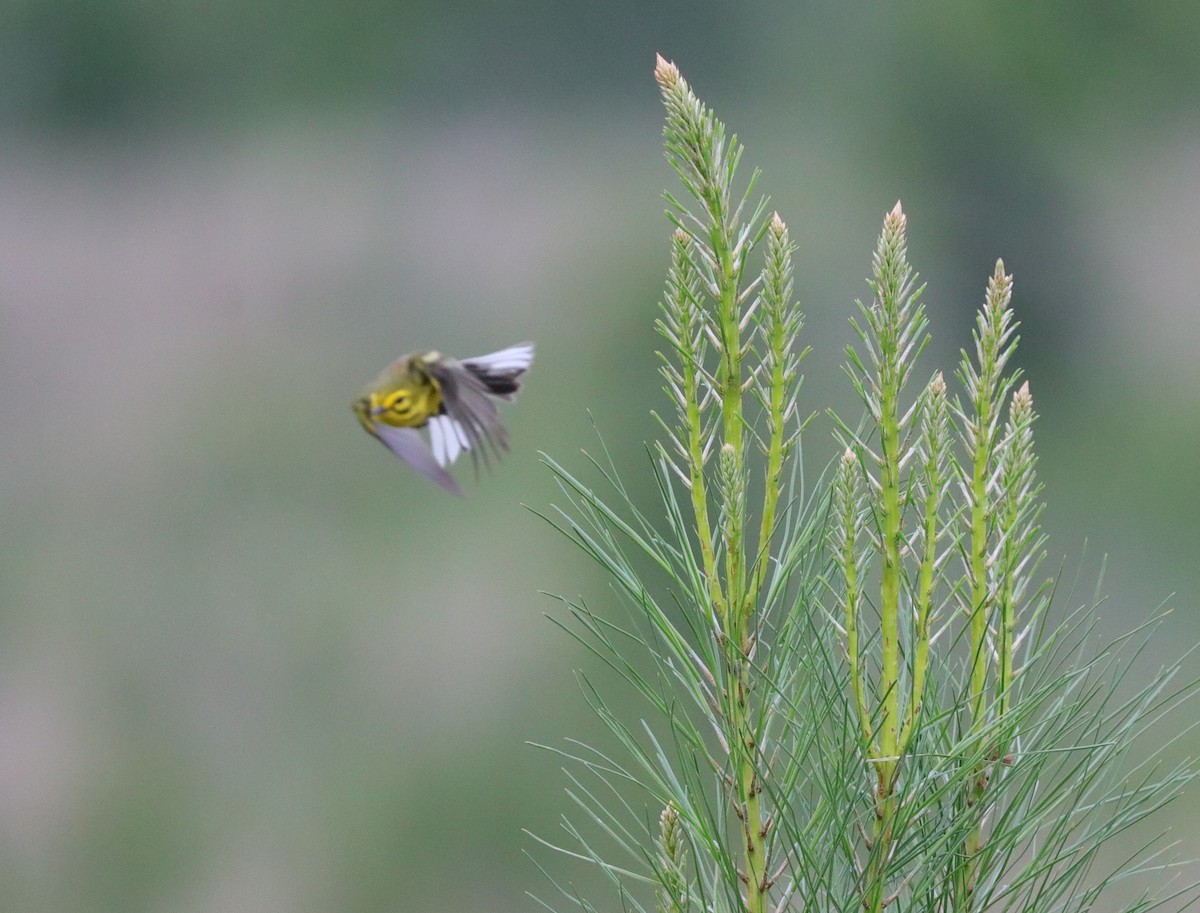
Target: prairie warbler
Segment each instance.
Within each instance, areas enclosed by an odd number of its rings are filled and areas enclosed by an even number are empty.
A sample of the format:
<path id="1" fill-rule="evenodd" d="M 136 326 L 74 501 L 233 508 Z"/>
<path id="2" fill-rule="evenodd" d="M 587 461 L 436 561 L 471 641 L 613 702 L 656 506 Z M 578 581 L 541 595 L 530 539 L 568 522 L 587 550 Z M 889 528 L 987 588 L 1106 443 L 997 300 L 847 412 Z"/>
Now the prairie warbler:
<path id="1" fill-rule="evenodd" d="M 518 379 L 526 372 L 533 360 L 533 344 L 524 342 L 487 355 L 458 361 L 435 351 L 413 353 L 395 360 L 352 404 L 362 426 L 420 474 L 452 493 L 461 495 L 463 490 L 446 469 L 465 451 L 469 451 L 476 468 L 507 449 L 507 431 L 501 422 L 495 400 L 513 401 L 520 385 Z M 419 429 L 428 428 L 428 443 Z"/>

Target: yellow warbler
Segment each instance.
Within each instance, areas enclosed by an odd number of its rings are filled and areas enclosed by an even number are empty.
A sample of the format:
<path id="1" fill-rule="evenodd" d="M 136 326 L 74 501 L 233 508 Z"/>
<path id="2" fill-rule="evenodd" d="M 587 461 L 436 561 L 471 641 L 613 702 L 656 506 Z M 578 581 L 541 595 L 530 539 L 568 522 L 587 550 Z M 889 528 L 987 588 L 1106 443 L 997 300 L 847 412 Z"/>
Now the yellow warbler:
<path id="1" fill-rule="evenodd" d="M 526 342 L 486 355 L 459 361 L 435 351 L 413 353 L 395 360 L 352 404 L 362 426 L 417 472 L 454 494 L 462 495 L 462 489 L 446 469 L 465 451 L 469 451 L 476 466 L 507 449 L 507 432 L 502 423 L 494 400 L 513 401 L 520 385 L 518 379 L 527 371 L 533 360 L 533 344 Z M 418 429 L 428 428 L 429 443 Z"/>

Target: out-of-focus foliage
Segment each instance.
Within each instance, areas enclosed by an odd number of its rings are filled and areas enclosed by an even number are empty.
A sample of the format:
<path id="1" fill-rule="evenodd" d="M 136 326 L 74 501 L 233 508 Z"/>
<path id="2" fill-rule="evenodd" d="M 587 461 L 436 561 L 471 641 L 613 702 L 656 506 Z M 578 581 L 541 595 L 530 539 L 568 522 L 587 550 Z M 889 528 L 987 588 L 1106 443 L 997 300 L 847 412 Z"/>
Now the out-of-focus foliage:
<path id="1" fill-rule="evenodd" d="M 931 362 L 966 344 L 980 286 L 998 256 L 1014 274 L 1025 367 L 1042 416 L 1039 437 L 1051 555 L 1110 552 L 1111 631 L 1128 629 L 1174 590 L 1179 640 L 1200 637 L 1193 524 L 1200 497 L 1194 214 L 1200 206 L 1200 60 L 1192 49 L 1200 22 L 1196 4 L 775 4 L 281 3 L 14 0 L 0 8 L 0 863 L 0 894 L 11 909 L 102 911 L 528 909 L 521 893 L 540 877 L 522 855 L 521 826 L 549 834 L 560 800 L 554 764 L 522 743 L 588 732 L 568 670 L 586 661 L 539 615 L 554 608 L 537 591 L 602 593 L 588 569 L 518 504 L 547 504 L 553 487 L 535 454 L 595 447 L 590 410 L 624 479 L 642 478 L 652 408 L 662 409 L 652 327 L 670 236 L 658 194 L 674 177 L 662 160 L 653 52 L 671 57 L 754 148 L 797 245 L 796 292 L 808 317 L 807 407 L 837 406 L 846 323 L 879 218 L 901 196 L 913 226 L 909 247 L 940 281 L 924 299 L 941 330 Z M 507 412 L 514 452 L 459 503 L 422 484 L 358 431 L 348 400 L 393 355 L 426 346 L 471 356 L 527 337 L 540 347 L 523 399 Z M 819 452 L 820 419 L 805 444 L 818 467 L 836 451 Z"/>

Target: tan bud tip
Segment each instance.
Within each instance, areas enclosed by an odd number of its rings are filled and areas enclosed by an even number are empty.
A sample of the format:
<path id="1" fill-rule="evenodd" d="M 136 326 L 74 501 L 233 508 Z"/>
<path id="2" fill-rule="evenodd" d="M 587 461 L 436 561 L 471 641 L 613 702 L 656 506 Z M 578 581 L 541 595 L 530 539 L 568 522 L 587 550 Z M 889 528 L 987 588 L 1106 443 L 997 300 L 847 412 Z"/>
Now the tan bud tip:
<path id="1" fill-rule="evenodd" d="M 680 74 L 678 68 L 674 63 L 668 61 L 660 54 L 656 54 L 655 78 L 658 83 L 663 89 L 667 89 L 673 86 L 678 82 Z"/>
<path id="2" fill-rule="evenodd" d="M 1002 309 L 1007 309 L 1010 303 L 1013 284 L 1013 276 L 1006 273 L 1003 261 L 998 258 L 994 273 L 988 280 L 988 300 L 994 300 L 995 305 Z"/>
<path id="3" fill-rule="evenodd" d="M 892 210 L 885 215 L 884 222 L 885 230 L 896 231 L 903 231 L 906 226 L 906 217 L 902 208 L 901 202 L 898 200 Z"/>
<path id="4" fill-rule="evenodd" d="M 691 235 L 682 228 L 676 228 L 673 234 L 673 238 L 678 244 L 686 246 L 691 242 Z"/>
<path id="5" fill-rule="evenodd" d="M 1025 381 L 1019 389 L 1013 394 L 1013 408 L 1025 411 L 1031 411 L 1033 403 L 1028 381 Z"/>
<path id="6" fill-rule="evenodd" d="M 668 826 L 673 826 L 678 819 L 678 813 L 673 804 L 669 802 L 660 815 L 660 822 L 665 829 Z"/>
<path id="7" fill-rule="evenodd" d="M 945 396 L 947 392 L 947 386 L 942 372 L 938 371 L 931 380 L 929 389 L 931 393 L 937 396 Z"/>
<path id="8" fill-rule="evenodd" d="M 841 459 L 842 464 L 848 466 L 855 464 L 857 461 L 857 457 L 852 448 L 848 446 L 845 451 Z"/>
<path id="9" fill-rule="evenodd" d="M 773 213 L 770 226 L 773 233 L 781 237 L 787 230 L 786 225 L 780 216 L 777 211 Z"/>

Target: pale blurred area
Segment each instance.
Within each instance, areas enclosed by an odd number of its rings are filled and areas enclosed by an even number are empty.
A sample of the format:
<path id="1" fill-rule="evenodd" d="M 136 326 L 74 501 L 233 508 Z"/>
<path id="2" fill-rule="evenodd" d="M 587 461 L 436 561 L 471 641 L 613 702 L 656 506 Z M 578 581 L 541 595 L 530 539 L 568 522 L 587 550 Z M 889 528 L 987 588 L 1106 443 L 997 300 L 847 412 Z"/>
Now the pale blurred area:
<path id="1" fill-rule="evenodd" d="M 526 852 L 567 882 L 594 883 L 582 868 L 538 849 L 523 827 L 558 840 L 558 815 L 570 807 L 556 758 L 527 744 L 599 737 L 571 671 L 599 665 L 542 615 L 564 616 L 545 590 L 623 611 L 594 569 L 538 517 L 557 497 L 539 450 L 585 472 L 598 429 L 618 469 L 652 507 L 645 449 L 661 409 L 652 330 L 670 236 L 659 192 L 676 184 L 663 158 L 653 53 L 666 54 L 749 147 L 745 157 L 798 241 L 797 292 L 808 315 L 807 408 L 856 410 L 838 366 L 882 214 L 902 198 L 936 336 L 917 375 L 955 364 L 997 256 L 1014 275 L 1024 366 L 1035 397 L 1052 571 L 1082 569 L 1081 603 L 1108 553 L 1104 629 L 1113 635 L 1144 622 L 1166 598 L 1174 609 L 1144 675 L 1200 637 L 1200 359 L 1200 229 L 1200 4 L 876 4 L 873 11 L 834 4 L 443 4 L 16 0 L 0 13 L 0 906 L 15 911 L 226 913 L 529 910 L 552 891 Z M 539 352 L 520 402 L 508 409 L 512 454 L 457 501 L 417 477 L 359 430 L 348 405 L 358 388 L 398 353 L 424 346 L 467 357 L 530 338 Z M 1195 793 L 1163 815 L 1186 855 L 1200 849 Z M 815 420 L 805 441 L 814 468 L 834 454 L 828 419 Z"/>

